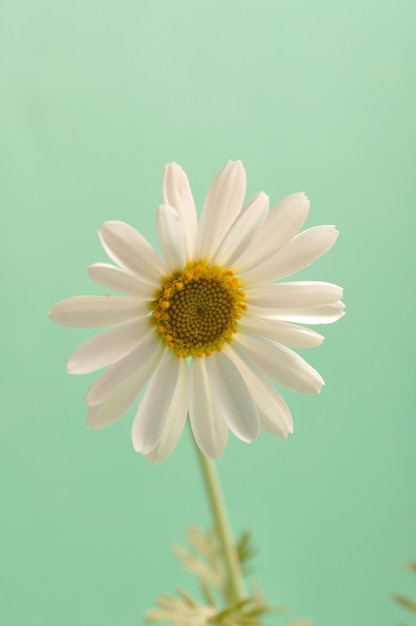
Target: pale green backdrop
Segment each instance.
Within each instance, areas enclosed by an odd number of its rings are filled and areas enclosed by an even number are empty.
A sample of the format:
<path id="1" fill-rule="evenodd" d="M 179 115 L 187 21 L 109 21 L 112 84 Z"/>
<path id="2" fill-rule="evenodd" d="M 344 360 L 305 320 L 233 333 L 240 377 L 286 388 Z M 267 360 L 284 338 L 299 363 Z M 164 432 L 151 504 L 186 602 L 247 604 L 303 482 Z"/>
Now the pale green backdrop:
<path id="1" fill-rule="evenodd" d="M 249 196 L 263 188 L 274 202 L 293 191 L 306 190 L 312 201 L 308 226 L 334 222 L 342 232 L 335 248 L 301 276 L 343 284 L 348 315 L 338 324 L 325 328 L 326 343 L 307 356 L 328 382 L 320 397 L 284 393 L 295 417 L 295 434 L 284 442 L 264 434 L 250 447 L 232 438 L 219 465 L 235 531 L 252 528 L 259 548 L 256 565 L 269 600 L 288 605 L 293 616 L 310 618 L 316 626 L 388 626 L 407 620 L 405 611 L 391 601 L 391 592 L 399 590 L 416 598 L 416 581 L 401 565 L 416 555 L 416 426 L 414 404 L 415 89 L 414 84 L 416 4 L 411 0 L 215 0 L 208 2 L 185 0 L 2 0 L 0 14 L 2 352 L 0 446 L 1 515 L 0 550 L 0 623 L 9 626 L 131 626 L 139 624 L 155 596 L 189 582 L 168 550 L 192 522 L 208 525 L 209 515 L 188 434 L 165 464 L 155 467 L 133 452 L 130 440 L 131 412 L 110 428 L 97 434 L 86 430 L 83 396 L 94 377 L 68 377 L 64 361 L 90 332 L 62 329 L 48 321 L 47 312 L 56 301 L 72 295 L 102 292 L 86 277 L 86 265 L 106 260 L 95 233 L 105 219 L 119 219 L 134 224 L 156 246 L 154 215 L 160 201 L 163 164 L 175 159 L 188 171 L 199 206 L 213 177 L 228 159 L 242 158 L 248 172 Z"/>

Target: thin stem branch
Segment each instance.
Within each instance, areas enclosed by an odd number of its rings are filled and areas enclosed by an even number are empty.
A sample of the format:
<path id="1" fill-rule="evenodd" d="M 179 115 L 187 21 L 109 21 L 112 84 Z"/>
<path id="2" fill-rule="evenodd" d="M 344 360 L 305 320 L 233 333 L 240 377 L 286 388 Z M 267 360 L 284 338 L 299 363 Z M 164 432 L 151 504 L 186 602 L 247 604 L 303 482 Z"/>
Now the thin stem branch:
<path id="1" fill-rule="evenodd" d="M 235 602 L 239 600 L 244 599 L 245 595 L 242 572 L 230 526 L 223 496 L 218 476 L 214 465 L 212 461 L 203 455 L 196 443 L 195 444 L 211 508 L 215 524 L 223 555 L 225 567 L 228 575 L 229 589 L 231 596 L 231 600 Z"/>

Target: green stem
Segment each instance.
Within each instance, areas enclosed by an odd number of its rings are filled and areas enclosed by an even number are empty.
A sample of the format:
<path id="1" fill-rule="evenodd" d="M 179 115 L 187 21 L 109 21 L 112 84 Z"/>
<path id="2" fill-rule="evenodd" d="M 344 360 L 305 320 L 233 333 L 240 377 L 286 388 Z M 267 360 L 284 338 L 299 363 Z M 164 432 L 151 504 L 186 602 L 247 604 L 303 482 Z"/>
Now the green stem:
<path id="1" fill-rule="evenodd" d="M 203 455 L 196 443 L 198 456 L 215 524 L 228 577 L 230 595 L 233 602 L 244 599 L 245 595 L 241 568 L 231 530 L 219 480 L 215 467 L 212 461 Z"/>

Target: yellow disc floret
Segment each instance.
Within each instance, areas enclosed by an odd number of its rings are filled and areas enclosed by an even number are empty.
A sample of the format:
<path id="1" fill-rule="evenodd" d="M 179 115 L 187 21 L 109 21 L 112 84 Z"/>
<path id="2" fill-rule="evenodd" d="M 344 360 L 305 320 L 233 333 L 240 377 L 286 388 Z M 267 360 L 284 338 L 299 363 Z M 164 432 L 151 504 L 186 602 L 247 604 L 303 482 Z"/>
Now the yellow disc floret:
<path id="1" fill-rule="evenodd" d="M 162 341 L 180 358 L 209 356 L 213 352 L 221 350 L 223 345 L 231 342 L 233 333 L 237 333 L 237 323 L 246 307 L 244 300 L 245 293 L 241 289 L 241 285 L 231 270 L 203 262 L 189 263 L 182 271 L 177 271 L 163 279 L 161 288 L 151 306 L 151 319 Z"/>

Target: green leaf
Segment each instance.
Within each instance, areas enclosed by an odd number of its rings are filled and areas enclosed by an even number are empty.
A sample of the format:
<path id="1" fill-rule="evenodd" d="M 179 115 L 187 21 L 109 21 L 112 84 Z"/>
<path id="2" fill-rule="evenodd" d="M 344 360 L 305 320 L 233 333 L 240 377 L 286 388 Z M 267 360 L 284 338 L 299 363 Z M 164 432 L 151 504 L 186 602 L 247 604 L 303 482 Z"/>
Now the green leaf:
<path id="1" fill-rule="evenodd" d="M 257 552 L 257 550 L 252 544 L 252 539 L 250 531 L 243 531 L 243 532 L 236 545 L 237 553 L 238 558 L 242 566 L 244 573 L 246 576 L 252 573 L 247 566 L 248 561 L 250 561 Z"/>
<path id="2" fill-rule="evenodd" d="M 146 616 L 147 623 L 152 623 L 166 621 L 175 626 L 206 626 L 210 623 L 209 620 L 216 612 L 215 607 L 206 606 L 202 605 L 186 591 L 183 589 L 178 589 L 178 599 L 172 596 L 162 595 L 155 599 L 156 607 L 147 611 Z"/>
<path id="3" fill-rule="evenodd" d="M 201 590 L 202 603 L 183 588 L 178 589 L 176 596 L 161 594 L 155 601 L 156 606 L 146 613 L 147 623 L 166 622 L 173 626 L 263 626 L 265 617 L 274 613 L 284 613 L 284 607 L 272 607 L 267 604 L 260 591 L 253 585 L 249 597 L 237 602 L 229 602 L 228 582 L 221 551 L 220 543 L 214 529 L 205 532 L 193 526 L 186 534 L 187 545 L 183 546 L 179 545 L 174 547 L 174 552 L 186 570 L 198 578 Z M 252 545 L 251 534 L 246 531 L 241 536 L 236 544 L 237 555 L 247 577 L 247 564 L 256 552 Z M 292 622 L 290 626 L 311 626 L 305 622 Z"/>

